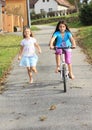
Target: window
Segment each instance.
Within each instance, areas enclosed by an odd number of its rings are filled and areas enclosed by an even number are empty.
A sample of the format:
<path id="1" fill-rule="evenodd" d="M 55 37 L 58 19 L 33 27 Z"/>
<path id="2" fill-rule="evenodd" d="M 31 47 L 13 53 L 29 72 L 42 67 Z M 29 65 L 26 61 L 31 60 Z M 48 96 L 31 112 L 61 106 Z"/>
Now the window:
<path id="1" fill-rule="evenodd" d="M 49 8 L 49 12 L 50 12 L 54 9 L 51 8 Z"/>
<path id="2" fill-rule="evenodd" d="M 49 2 L 49 0 L 46 1 Z"/>
<path id="3" fill-rule="evenodd" d="M 45 2 L 45 0 L 42 1 Z"/>
<path id="4" fill-rule="evenodd" d="M 44 13 L 44 9 L 40 9 L 40 12 L 43 13 Z"/>

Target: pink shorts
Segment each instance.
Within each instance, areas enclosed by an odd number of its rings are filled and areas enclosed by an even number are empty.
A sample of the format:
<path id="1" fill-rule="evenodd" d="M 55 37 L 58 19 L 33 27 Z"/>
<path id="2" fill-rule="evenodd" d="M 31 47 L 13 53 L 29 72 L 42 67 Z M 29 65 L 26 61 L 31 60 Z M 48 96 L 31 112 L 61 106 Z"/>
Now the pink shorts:
<path id="1" fill-rule="evenodd" d="M 63 52 L 65 55 L 65 62 L 68 64 L 72 63 L 71 62 L 72 53 L 71 55 L 71 49 L 63 49 L 65 50 L 60 49 L 56 49 L 55 55 L 56 54 L 57 55 L 61 55 Z"/>

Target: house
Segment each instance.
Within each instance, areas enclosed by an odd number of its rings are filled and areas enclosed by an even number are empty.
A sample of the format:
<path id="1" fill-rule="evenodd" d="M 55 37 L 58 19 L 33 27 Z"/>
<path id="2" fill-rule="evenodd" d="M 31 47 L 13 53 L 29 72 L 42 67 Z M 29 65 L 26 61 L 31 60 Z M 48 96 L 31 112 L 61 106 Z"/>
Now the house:
<path id="1" fill-rule="evenodd" d="M 46 13 L 56 11 L 60 11 L 74 8 L 73 5 L 72 5 L 66 0 L 30 0 L 30 7 L 32 11 L 34 9 L 35 14 L 37 14 L 45 12 Z"/>
<path id="2" fill-rule="evenodd" d="M 34 12 L 35 4 L 38 0 L 30 0 L 30 8 L 31 12 Z"/>
<path id="3" fill-rule="evenodd" d="M 4 30 L 3 29 L 3 18 L 2 17 L 3 9 L 5 5 L 5 0 L 0 0 L 0 31 Z"/>

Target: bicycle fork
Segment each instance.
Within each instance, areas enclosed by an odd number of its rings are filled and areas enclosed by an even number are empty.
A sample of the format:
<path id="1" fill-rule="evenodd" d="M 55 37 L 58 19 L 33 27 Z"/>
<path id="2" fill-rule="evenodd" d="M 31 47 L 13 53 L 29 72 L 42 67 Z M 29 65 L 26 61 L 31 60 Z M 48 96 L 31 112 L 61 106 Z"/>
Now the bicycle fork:
<path id="1" fill-rule="evenodd" d="M 63 72 L 64 70 L 65 74 L 66 79 L 70 78 L 69 77 L 68 74 L 68 72 L 69 74 L 68 69 L 65 63 L 63 63 L 62 62 L 60 71 L 61 79 L 64 77 Z"/>
<path id="2" fill-rule="evenodd" d="M 64 54 L 62 54 L 61 61 L 61 66 L 60 71 L 61 69 L 60 74 L 62 79 L 64 77 L 63 73 L 64 71 L 65 75 L 66 79 L 68 79 L 68 72 L 69 74 L 67 64 L 65 63 L 65 59 Z"/>

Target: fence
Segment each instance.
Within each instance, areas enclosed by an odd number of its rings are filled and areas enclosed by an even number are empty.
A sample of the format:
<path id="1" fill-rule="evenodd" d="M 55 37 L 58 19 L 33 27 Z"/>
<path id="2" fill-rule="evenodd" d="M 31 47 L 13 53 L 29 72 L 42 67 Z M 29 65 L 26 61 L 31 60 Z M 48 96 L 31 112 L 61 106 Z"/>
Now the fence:
<path id="1" fill-rule="evenodd" d="M 22 31 L 23 27 L 23 20 L 22 16 L 19 16 L 11 14 L 2 14 L 2 19 L 3 23 L 2 21 L 3 28 L 2 26 L 3 30 L 3 31 L 8 32 L 14 32 L 14 28 L 15 26 L 18 30 L 16 31 Z"/>
<path id="2" fill-rule="evenodd" d="M 44 18 L 51 17 L 59 16 L 63 16 L 77 12 L 76 9 L 66 9 L 68 10 L 55 11 L 50 12 L 46 13 L 48 12 L 43 12 L 39 14 L 38 14 L 33 13 L 35 12 L 31 13 L 31 18 L 35 20 L 36 19 Z"/>
<path id="3" fill-rule="evenodd" d="M 2 8 L 0 3 L 0 31 L 2 31 Z"/>

